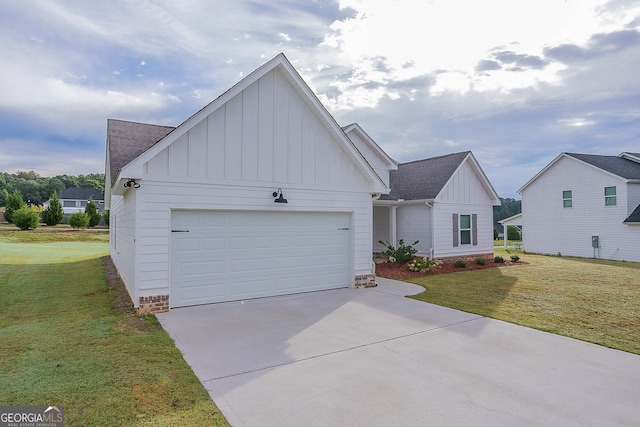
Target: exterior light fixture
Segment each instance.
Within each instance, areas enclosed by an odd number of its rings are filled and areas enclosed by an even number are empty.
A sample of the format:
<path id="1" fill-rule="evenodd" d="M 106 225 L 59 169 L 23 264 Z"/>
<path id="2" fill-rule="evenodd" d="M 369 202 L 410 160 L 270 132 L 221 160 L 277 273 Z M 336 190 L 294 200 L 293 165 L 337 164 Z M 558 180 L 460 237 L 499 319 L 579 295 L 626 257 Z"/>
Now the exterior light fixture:
<path id="1" fill-rule="evenodd" d="M 286 200 L 283 196 L 283 193 L 281 188 L 278 188 L 278 190 L 274 191 L 272 194 L 275 199 L 274 202 L 277 203 L 288 203 L 287 198 Z"/>
<path id="2" fill-rule="evenodd" d="M 140 184 L 135 181 L 135 179 L 129 179 L 128 181 L 124 183 L 124 187 L 128 187 L 126 188 L 132 187 L 138 189 L 136 188 L 140 188 Z"/>

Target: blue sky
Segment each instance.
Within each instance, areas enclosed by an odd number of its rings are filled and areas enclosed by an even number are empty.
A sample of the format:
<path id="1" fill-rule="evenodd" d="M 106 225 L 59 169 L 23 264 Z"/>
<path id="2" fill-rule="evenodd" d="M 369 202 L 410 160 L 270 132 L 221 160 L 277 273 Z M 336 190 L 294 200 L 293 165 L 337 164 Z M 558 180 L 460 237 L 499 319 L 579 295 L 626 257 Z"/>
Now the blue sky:
<path id="1" fill-rule="evenodd" d="M 404 0 L 216 1 L 194 0 L 112 0 L 105 2 L 78 0 L 27 0 L 0 2 L 0 95 L 0 171 L 34 170 L 44 176 L 104 172 L 106 119 L 113 118 L 176 126 L 266 61 L 283 51 L 340 124 L 359 123 L 394 159 L 403 162 L 472 149 L 500 196 L 519 198 L 515 191 L 561 152 L 616 155 L 624 151 L 640 152 L 640 0 L 544 0 L 515 2 L 511 0 Z"/>

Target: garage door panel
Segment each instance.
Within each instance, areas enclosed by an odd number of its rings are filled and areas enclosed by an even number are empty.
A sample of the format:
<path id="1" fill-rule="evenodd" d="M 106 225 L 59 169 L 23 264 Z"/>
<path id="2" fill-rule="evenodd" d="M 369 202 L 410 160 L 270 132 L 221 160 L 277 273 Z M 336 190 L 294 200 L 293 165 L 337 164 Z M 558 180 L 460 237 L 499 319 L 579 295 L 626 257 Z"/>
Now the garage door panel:
<path id="1" fill-rule="evenodd" d="M 172 213 L 172 228 L 188 229 L 189 233 L 172 233 L 171 268 L 171 303 L 172 307 L 236 300 L 344 287 L 349 286 L 352 278 L 351 254 L 350 213 L 240 212 L 187 212 L 177 211 Z"/>
<path id="2" fill-rule="evenodd" d="M 187 278 L 196 275 L 200 276 L 206 274 L 225 273 L 225 266 L 223 262 L 219 261 L 202 260 L 204 261 L 184 262 L 180 263 L 180 276 Z"/>

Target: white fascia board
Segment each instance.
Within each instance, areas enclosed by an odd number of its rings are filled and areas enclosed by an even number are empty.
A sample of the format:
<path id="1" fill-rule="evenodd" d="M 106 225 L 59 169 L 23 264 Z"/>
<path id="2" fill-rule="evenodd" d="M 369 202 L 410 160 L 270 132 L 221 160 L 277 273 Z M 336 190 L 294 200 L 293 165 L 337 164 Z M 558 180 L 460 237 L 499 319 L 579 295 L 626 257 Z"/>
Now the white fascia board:
<path id="1" fill-rule="evenodd" d="M 366 132 L 358 123 L 353 123 L 343 128 L 345 133 L 348 135 L 349 132 L 355 132 L 368 144 L 371 149 L 379 155 L 389 168 L 389 170 L 398 170 L 398 162 L 391 158 Z"/>
<path id="2" fill-rule="evenodd" d="M 518 214 L 512 216 L 499 221 L 498 222 L 504 226 L 506 222 L 508 226 L 510 222 L 515 222 L 517 223 L 513 225 L 522 225 L 522 219 L 521 221 L 522 213 L 518 213 Z"/>

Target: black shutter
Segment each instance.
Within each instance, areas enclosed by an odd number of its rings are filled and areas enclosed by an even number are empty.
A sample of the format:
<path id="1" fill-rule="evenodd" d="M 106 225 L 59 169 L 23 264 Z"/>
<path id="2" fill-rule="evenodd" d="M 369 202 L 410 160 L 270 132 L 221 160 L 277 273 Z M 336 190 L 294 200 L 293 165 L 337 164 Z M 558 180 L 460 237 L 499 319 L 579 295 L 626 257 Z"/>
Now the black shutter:
<path id="1" fill-rule="evenodd" d="M 458 247 L 459 245 L 459 223 L 458 214 L 454 213 L 453 216 L 453 247 Z"/>

